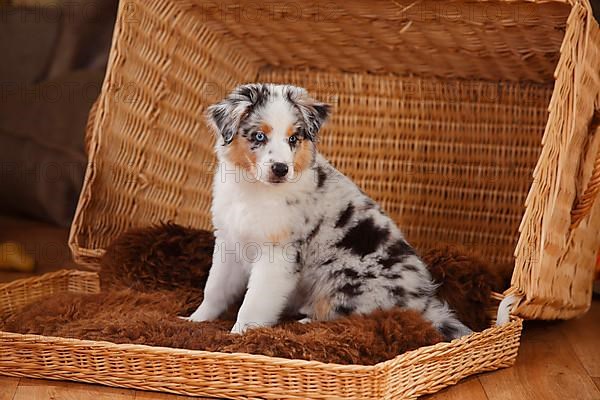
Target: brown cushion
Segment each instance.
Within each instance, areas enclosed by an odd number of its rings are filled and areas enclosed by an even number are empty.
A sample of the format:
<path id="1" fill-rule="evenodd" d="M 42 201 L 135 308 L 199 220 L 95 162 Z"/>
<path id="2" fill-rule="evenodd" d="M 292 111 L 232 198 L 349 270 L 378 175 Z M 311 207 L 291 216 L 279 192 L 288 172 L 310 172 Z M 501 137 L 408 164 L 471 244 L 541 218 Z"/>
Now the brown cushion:
<path id="1" fill-rule="evenodd" d="M 18 213 L 43 219 L 64 226 L 69 225 L 74 212 L 86 167 L 86 159 L 84 149 L 84 135 L 89 110 L 100 90 L 103 77 L 103 71 L 79 71 L 54 81 L 45 82 L 38 85 L 24 86 L 0 99 L 0 159 L 2 163 L 0 177 L 0 184 L 6 194 L 0 200 L 0 212 Z"/>
<path id="2" fill-rule="evenodd" d="M 30 8 L 22 7 L 0 6 L 0 57 L 0 81 L 3 91 L 8 91 L 19 83 L 32 83 L 41 76 L 48 63 L 54 48 L 54 43 L 58 35 L 60 20 L 60 10 L 55 7 L 46 9 L 38 5 Z M 0 102 L 4 101 L 0 97 Z"/>
<path id="3" fill-rule="evenodd" d="M 3 189 L 3 196 L 0 196 L 0 211 L 5 213 L 26 215 L 54 223 L 61 226 L 68 226 L 73 216 L 82 184 L 86 162 L 85 158 L 81 153 L 49 147 L 30 138 L 20 137 L 0 130 L 0 158 L 2 162 L 0 169 L 0 185 Z"/>

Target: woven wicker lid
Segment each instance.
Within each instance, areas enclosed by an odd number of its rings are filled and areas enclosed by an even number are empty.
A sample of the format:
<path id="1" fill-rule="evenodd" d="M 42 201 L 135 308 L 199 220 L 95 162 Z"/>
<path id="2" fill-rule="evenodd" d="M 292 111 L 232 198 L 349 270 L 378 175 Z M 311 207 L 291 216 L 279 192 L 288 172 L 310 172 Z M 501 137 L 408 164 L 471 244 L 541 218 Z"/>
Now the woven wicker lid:
<path id="1" fill-rule="evenodd" d="M 552 82 L 570 6 L 564 1 L 423 1 L 415 0 L 299 2 L 260 3 L 249 0 L 227 0 L 205 5 L 200 4 L 193 9 L 212 31 L 227 38 L 241 54 L 256 63 L 272 67 L 301 69 L 306 68 L 332 71 L 407 74 L 448 78 Z"/>

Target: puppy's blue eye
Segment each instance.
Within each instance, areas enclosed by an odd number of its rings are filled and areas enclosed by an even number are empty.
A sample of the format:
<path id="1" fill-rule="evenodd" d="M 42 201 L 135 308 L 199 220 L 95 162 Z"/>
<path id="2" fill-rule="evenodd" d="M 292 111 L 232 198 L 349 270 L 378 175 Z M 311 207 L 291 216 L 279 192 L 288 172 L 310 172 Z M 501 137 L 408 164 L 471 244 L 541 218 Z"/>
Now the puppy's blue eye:
<path id="1" fill-rule="evenodd" d="M 298 137 L 295 135 L 291 135 L 293 136 L 290 136 L 288 140 L 290 144 L 294 144 L 298 141 Z"/>
<path id="2" fill-rule="evenodd" d="M 260 142 L 264 142 L 266 139 L 266 137 L 264 133 L 262 132 L 256 132 L 254 136 L 255 141 Z"/>

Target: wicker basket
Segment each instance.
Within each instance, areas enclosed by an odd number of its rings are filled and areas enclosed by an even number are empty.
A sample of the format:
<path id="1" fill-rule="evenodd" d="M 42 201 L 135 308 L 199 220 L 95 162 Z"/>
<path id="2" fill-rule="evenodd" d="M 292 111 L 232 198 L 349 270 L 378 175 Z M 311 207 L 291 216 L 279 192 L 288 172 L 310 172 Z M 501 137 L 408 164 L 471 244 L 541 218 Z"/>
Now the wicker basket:
<path id="1" fill-rule="evenodd" d="M 89 165 L 69 243 L 80 264 L 95 268 L 107 244 L 123 230 L 167 220 L 210 230 L 211 181 L 214 164 L 213 140 L 201 116 L 205 107 L 221 98 L 237 84 L 252 81 L 292 82 L 334 105 L 333 117 L 321 134 L 320 150 L 389 211 L 416 246 L 425 248 L 439 242 L 455 242 L 482 250 L 494 262 L 516 262 L 510 293 L 518 299 L 512 313 L 525 318 L 571 318 L 589 309 L 595 253 L 600 246 L 600 208 L 594 201 L 600 188 L 600 133 L 594 111 L 600 108 L 600 31 L 587 0 L 428 1 L 402 0 L 255 3 L 244 0 L 205 3 L 167 0 L 131 0 L 121 3 L 107 75 L 88 125 Z M 437 390 L 469 374 L 504 367 L 514 362 L 520 331 L 519 318 L 508 324 L 449 343 L 423 348 L 375 366 L 340 366 L 256 356 L 184 351 L 4 334 L 1 346 L 0 371 L 7 374 L 73 379 L 123 386 L 211 396 L 281 398 L 410 398 Z M 46 293 L 70 287 L 55 281 L 79 277 L 51 276 L 8 286 L 6 313 L 34 296 L 29 287 L 44 287 Z M 33 360 L 22 368 L 22 359 Z"/>
<path id="2" fill-rule="evenodd" d="M 520 319 L 514 317 L 510 323 L 446 343 L 421 348 L 373 366 L 324 364 L 320 362 L 275 358 L 257 355 L 217 353 L 42 336 L 0 332 L 0 374 L 6 375 L 82 381 L 120 387 L 169 392 L 178 394 L 243 399 L 251 398 L 272 399 L 411 399 L 423 394 L 432 393 L 469 375 L 512 365 L 517 355 L 522 324 Z M 97 273 L 65 270 L 33 278 L 20 280 L 0 286 L 0 320 L 17 312 L 28 303 L 59 292 L 96 293 L 100 290 Z"/>

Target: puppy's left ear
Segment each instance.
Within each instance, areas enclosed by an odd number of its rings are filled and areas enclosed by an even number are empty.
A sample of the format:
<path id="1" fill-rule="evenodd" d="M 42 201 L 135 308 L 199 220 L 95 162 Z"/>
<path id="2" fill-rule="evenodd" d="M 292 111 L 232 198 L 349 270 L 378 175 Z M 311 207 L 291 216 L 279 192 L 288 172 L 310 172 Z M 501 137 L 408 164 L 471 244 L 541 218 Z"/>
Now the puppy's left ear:
<path id="1" fill-rule="evenodd" d="M 305 134 L 309 140 L 314 141 L 317 139 L 317 134 L 330 115 L 331 106 L 330 105 L 316 100 L 309 96 L 304 89 L 294 88 L 289 92 L 288 97 L 300 112 L 304 121 L 306 128 Z"/>
<path id="2" fill-rule="evenodd" d="M 315 101 L 311 103 L 302 107 L 306 109 L 305 114 L 306 115 L 305 119 L 307 124 L 307 135 L 311 141 L 316 141 L 317 134 L 330 115 L 331 106 L 328 104 Z"/>

